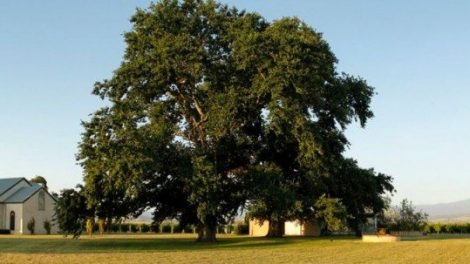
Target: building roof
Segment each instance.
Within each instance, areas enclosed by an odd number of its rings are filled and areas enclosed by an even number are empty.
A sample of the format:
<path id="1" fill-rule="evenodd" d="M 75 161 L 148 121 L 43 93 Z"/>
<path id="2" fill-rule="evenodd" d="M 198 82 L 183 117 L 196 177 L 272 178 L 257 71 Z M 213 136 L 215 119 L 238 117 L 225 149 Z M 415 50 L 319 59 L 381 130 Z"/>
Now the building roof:
<path id="1" fill-rule="evenodd" d="M 33 195 L 42 188 L 42 186 L 38 184 L 32 184 L 32 186 L 26 187 L 22 187 L 17 191 L 3 201 L 5 203 L 21 203 L 25 201 Z"/>
<path id="2" fill-rule="evenodd" d="M 3 178 L 5 179 L 0 179 L 0 195 L 7 191 L 19 182 L 25 178 Z"/>
<path id="3" fill-rule="evenodd" d="M 23 203 L 37 192 L 42 189 L 44 189 L 46 193 L 50 195 L 39 183 L 30 182 L 24 178 L 5 178 L 0 180 L 0 196 L 4 195 L 7 191 L 11 189 L 22 181 L 24 180 L 29 186 L 24 186 L 19 188 L 12 194 L 7 197 L 3 197 L 0 201 L 0 203 Z M 54 200 L 56 199 L 52 196 L 51 196 Z"/>

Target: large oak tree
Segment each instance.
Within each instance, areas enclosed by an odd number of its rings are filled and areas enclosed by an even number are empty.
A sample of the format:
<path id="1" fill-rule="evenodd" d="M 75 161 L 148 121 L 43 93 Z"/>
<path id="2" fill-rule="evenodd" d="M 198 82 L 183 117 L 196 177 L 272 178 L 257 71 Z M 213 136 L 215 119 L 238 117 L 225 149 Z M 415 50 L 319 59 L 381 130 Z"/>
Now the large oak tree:
<path id="1" fill-rule="evenodd" d="M 132 18 L 133 28 L 124 35 L 127 46 L 122 64 L 110 79 L 96 83 L 93 93 L 108 101 L 108 106 L 98 110 L 89 121 L 83 123 L 84 129 L 78 158 L 84 169 L 87 195 L 91 205 L 109 216 L 136 213 L 153 207 L 156 221 L 169 217 L 179 218 L 183 224 L 196 224 L 200 240 L 215 241 L 216 226 L 234 217 L 249 199 L 253 205 L 258 197 L 254 194 L 264 189 L 267 175 L 286 186 L 286 198 L 292 190 L 306 201 L 320 195 L 315 188 L 320 178 L 331 175 L 333 165 L 340 159 L 348 142 L 343 133 L 348 124 L 356 120 L 363 126 L 372 115 L 369 105 L 374 90 L 362 79 L 336 72 L 337 60 L 322 36 L 299 19 L 289 18 L 268 22 L 259 15 L 227 7 L 213 1 L 191 0 L 163 0 L 144 10 L 139 8 Z M 108 212 L 110 206 L 127 208 L 124 212 Z M 290 205 L 288 199 L 279 203 L 285 207 Z M 304 203 L 306 209 L 312 204 Z"/>

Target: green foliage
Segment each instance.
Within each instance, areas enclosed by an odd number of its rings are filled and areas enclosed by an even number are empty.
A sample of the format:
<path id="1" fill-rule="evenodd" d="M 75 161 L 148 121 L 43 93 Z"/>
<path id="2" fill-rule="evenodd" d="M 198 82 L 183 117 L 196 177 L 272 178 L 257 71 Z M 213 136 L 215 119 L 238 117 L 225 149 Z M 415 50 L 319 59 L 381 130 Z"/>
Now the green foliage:
<path id="1" fill-rule="evenodd" d="M 148 233 L 150 230 L 150 226 L 146 224 L 142 224 L 141 227 L 141 232 L 144 233 Z"/>
<path id="2" fill-rule="evenodd" d="M 453 226 L 449 224 L 445 225 L 443 225 L 442 228 L 442 232 L 447 233 L 453 233 Z"/>
<path id="3" fill-rule="evenodd" d="M 160 231 L 160 225 L 157 223 L 152 223 L 150 226 L 150 228 L 151 232 L 155 233 L 159 233 Z"/>
<path id="4" fill-rule="evenodd" d="M 37 183 L 41 185 L 47 190 L 48 189 L 47 182 L 47 181 L 43 176 L 38 175 L 34 176 L 31 180 L 30 178 L 30 182 L 32 182 Z"/>
<path id="5" fill-rule="evenodd" d="M 95 84 L 93 93 L 107 101 L 108 106 L 97 110 L 88 122 L 83 122 L 84 130 L 77 157 L 84 171 L 85 191 L 89 207 L 94 208 L 99 218 L 116 218 L 139 214 L 147 207 L 155 207 L 154 222 L 177 218 L 181 225 L 193 224 L 201 230 L 199 239 L 214 241 L 216 228 L 232 220 L 248 201 L 251 215 L 279 223 L 288 218 L 313 216 L 313 202 L 325 191 L 325 178 L 332 174 L 348 142 L 344 134 L 345 127 L 357 120 L 363 127 L 373 115 L 370 106 L 373 88 L 360 78 L 336 72 L 337 60 L 322 35 L 298 19 L 288 18 L 268 22 L 257 13 L 243 12 L 212 1 L 170 0 L 152 4 L 145 10 L 139 9 L 132 18 L 133 28 L 125 34 L 126 48 L 123 62 L 110 79 Z M 381 188 L 374 188 L 375 196 Z"/>
<path id="6" fill-rule="evenodd" d="M 46 232 L 49 236 L 51 233 L 51 224 L 49 220 L 45 220 L 43 223 L 43 226 L 46 231 Z"/>
<path id="7" fill-rule="evenodd" d="M 174 225 L 173 226 L 173 233 L 181 233 L 183 232 L 183 228 L 180 224 L 176 224 Z"/>
<path id="8" fill-rule="evenodd" d="M 267 220 L 271 222 L 279 222 L 283 223 L 288 217 L 294 215 L 296 211 L 300 209 L 298 205 L 296 205 L 296 196 L 295 189 L 289 187 L 284 176 L 281 168 L 272 163 L 256 166 L 250 173 L 256 190 L 251 197 L 251 201 L 248 207 L 247 217 L 250 219 L 258 219 L 262 221 Z"/>
<path id="9" fill-rule="evenodd" d="M 324 224 L 325 228 L 328 232 L 332 232 L 344 230 L 346 226 L 345 224 L 346 214 L 346 209 L 341 202 L 340 199 L 334 198 L 328 198 L 323 194 L 315 203 L 314 207 L 315 209 L 315 218 L 320 220 Z"/>
<path id="10" fill-rule="evenodd" d="M 129 224 L 130 228 L 130 231 L 134 233 L 138 232 L 139 230 L 139 225 L 137 224 Z"/>
<path id="11" fill-rule="evenodd" d="M 425 233 L 438 233 L 436 234 L 445 233 L 470 233 L 470 224 L 464 223 L 450 223 L 446 224 L 436 223 L 427 223 L 422 226 L 422 231 Z"/>
<path id="12" fill-rule="evenodd" d="M 121 232 L 126 233 L 130 230 L 130 228 L 129 224 L 122 224 L 120 225 L 121 229 Z"/>
<path id="13" fill-rule="evenodd" d="M 432 226 L 427 223 L 424 225 L 423 226 L 422 230 L 424 234 L 432 233 L 434 231 L 432 227 Z"/>
<path id="14" fill-rule="evenodd" d="M 163 233 L 171 233 L 172 231 L 172 226 L 169 224 L 165 224 L 161 226 L 162 230 L 160 231 Z"/>
<path id="15" fill-rule="evenodd" d="M 225 232 L 225 226 L 217 226 L 217 233 L 222 234 L 226 233 Z"/>
<path id="16" fill-rule="evenodd" d="M 341 159 L 337 164 L 331 176 L 325 179 L 325 186 L 330 197 L 340 198 L 346 209 L 348 226 L 355 231 L 357 236 L 361 234 L 361 225 L 366 222 L 367 218 L 376 215 L 381 215 L 383 211 L 389 207 L 389 200 L 384 196 L 388 193 L 393 193 L 395 190 L 392 184 L 392 177 L 388 176 L 384 174 L 375 172 L 374 169 L 365 169 L 358 166 L 357 161 L 350 159 Z"/>
<path id="17" fill-rule="evenodd" d="M 35 233 L 35 219 L 33 216 L 27 223 L 27 228 L 31 235 L 34 235 Z"/>
<path id="18" fill-rule="evenodd" d="M 109 228 L 110 231 L 113 232 L 118 232 L 121 230 L 119 229 L 120 227 L 119 225 L 121 224 L 113 223 L 112 223 Z"/>
<path id="19" fill-rule="evenodd" d="M 247 223 L 242 222 L 238 223 L 235 227 L 235 233 L 239 235 L 245 235 L 249 233 L 249 225 Z"/>
<path id="20" fill-rule="evenodd" d="M 435 233 L 439 234 L 441 233 L 460 234 L 466 234 L 470 233 L 470 223 L 450 223 L 446 224 L 436 223 L 428 223 L 423 226 L 423 232 L 430 233 Z"/>
<path id="21" fill-rule="evenodd" d="M 82 186 L 78 185 L 77 189 L 65 189 L 61 191 L 58 199 L 55 206 L 55 220 L 58 224 L 58 226 L 61 231 L 65 236 L 70 235 L 74 238 L 78 238 L 82 232 L 86 220 L 88 216 L 92 214 L 90 210 L 87 209 L 86 200 L 85 196 L 83 194 L 83 190 Z"/>
<path id="22" fill-rule="evenodd" d="M 192 225 L 187 225 L 183 227 L 183 232 L 186 233 L 194 233 L 194 226 Z"/>
<path id="23" fill-rule="evenodd" d="M 417 212 L 411 201 L 406 200 L 408 199 L 403 199 L 398 207 L 392 208 L 387 212 L 386 221 L 390 230 L 397 231 L 414 231 L 423 230 L 423 229 L 427 222 L 427 214 L 422 211 Z M 440 224 L 439 226 L 434 226 L 434 230 L 439 233 L 441 230 Z"/>
<path id="24" fill-rule="evenodd" d="M 227 225 L 226 228 L 228 234 L 232 234 L 232 231 L 233 233 L 235 229 L 234 225 L 230 224 L 231 225 Z"/>

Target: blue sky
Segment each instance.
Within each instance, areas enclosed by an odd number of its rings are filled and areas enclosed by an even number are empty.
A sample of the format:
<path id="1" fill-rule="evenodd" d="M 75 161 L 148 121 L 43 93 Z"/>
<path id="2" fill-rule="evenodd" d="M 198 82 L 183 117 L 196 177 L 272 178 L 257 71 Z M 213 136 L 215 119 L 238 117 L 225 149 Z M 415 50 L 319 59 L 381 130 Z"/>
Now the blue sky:
<path id="1" fill-rule="evenodd" d="M 470 124 L 467 120 L 470 115 L 470 15 L 470 1 L 318 1 L 306 0 L 290 1 L 272 0 L 268 1 L 232 0 L 223 2 L 240 8 L 258 12 L 269 20 L 287 16 L 297 16 L 322 33 L 339 59 L 338 70 L 364 77 L 377 90 L 372 105 L 375 116 L 364 130 L 353 124 L 346 132 L 352 144 L 346 155 L 356 158 L 362 166 L 373 167 L 394 177 L 397 190 L 394 202 L 406 197 L 418 204 L 453 201 L 470 198 Z M 124 48 L 122 33 L 130 29 L 129 19 L 136 7 L 147 7 L 150 1 L 74 1 L 48 0 L 40 1 L 2 0 L 0 4 L 0 177 L 31 177 L 37 174 L 45 176 L 52 190 L 72 187 L 82 180 L 80 167 L 76 165 L 75 156 L 81 131 L 80 122 L 103 103 L 90 93 L 94 82 L 110 77 L 113 70 L 119 66 Z"/>

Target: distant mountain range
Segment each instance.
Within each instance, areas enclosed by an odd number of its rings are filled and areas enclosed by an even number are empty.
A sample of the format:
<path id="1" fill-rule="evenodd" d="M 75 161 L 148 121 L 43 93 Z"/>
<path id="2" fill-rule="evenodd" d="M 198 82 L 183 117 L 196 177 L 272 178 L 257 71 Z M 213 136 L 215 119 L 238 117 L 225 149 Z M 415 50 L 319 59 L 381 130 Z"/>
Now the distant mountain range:
<path id="1" fill-rule="evenodd" d="M 470 199 L 460 201 L 448 203 L 443 203 L 428 205 L 417 205 L 415 209 L 421 210 L 425 212 L 429 215 L 429 220 L 435 222 L 470 222 Z"/>

